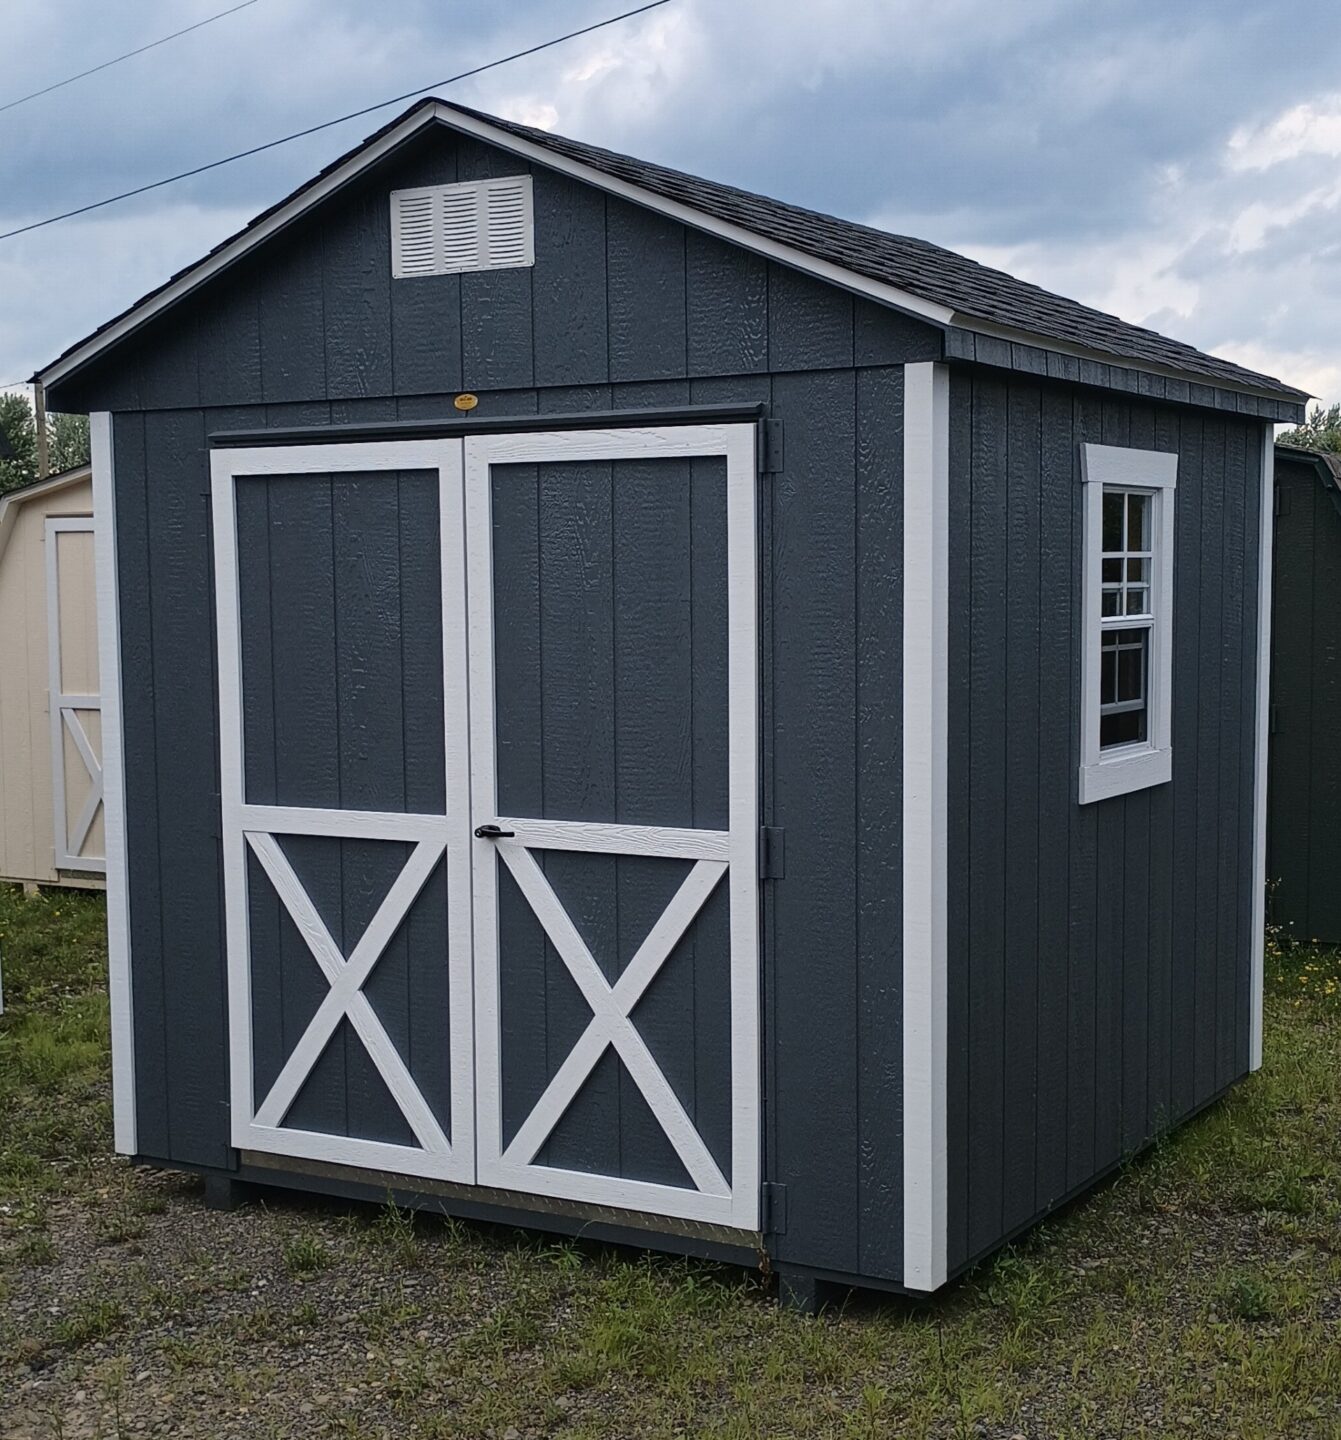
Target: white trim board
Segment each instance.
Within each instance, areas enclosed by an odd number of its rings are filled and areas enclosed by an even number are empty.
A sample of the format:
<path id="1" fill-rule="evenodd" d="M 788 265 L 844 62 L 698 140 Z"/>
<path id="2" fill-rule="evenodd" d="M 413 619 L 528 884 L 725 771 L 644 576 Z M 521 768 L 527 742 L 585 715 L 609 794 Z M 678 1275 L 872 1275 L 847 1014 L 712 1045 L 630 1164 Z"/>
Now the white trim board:
<path id="1" fill-rule="evenodd" d="M 903 1077 L 904 1283 L 910 1290 L 933 1291 L 945 1281 L 947 1268 L 947 872 L 949 381 L 946 365 L 919 363 L 904 366 L 903 816 Z"/>
<path id="2" fill-rule="evenodd" d="M 114 1133 L 116 1151 L 133 1156 L 137 1148 L 131 958 L 129 936 L 129 906 L 125 816 L 125 800 L 118 576 L 116 544 L 114 458 L 111 415 L 106 411 L 89 415 L 95 531 L 95 575 L 102 715 L 103 787 Z"/>
<path id="3" fill-rule="evenodd" d="M 1249 1069 L 1260 1069 L 1263 1059 L 1263 1009 L 1265 934 L 1268 758 L 1269 754 L 1275 470 L 1274 426 L 1266 423 L 1263 427 L 1260 494 L 1257 665 L 1252 879 L 1252 930 L 1250 940 L 1250 1028 Z"/>

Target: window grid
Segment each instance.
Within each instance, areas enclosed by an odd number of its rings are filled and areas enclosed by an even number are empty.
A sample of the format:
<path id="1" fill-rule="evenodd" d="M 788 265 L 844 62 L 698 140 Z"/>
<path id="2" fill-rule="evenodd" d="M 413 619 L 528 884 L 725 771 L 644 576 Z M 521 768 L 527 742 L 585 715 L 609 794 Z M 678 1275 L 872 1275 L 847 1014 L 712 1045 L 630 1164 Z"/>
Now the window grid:
<path id="1" fill-rule="evenodd" d="M 1101 595 L 1101 615 L 1106 626 L 1111 622 L 1125 624 L 1137 617 L 1151 617 L 1151 576 L 1153 557 L 1150 538 L 1152 497 L 1147 493 L 1105 487 L 1103 495 L 1103 529 Z"/>
<path id="2" fill-rule="evenodd" d="M 1153 562 L 1152 533 L 1153 497 L 1147 492 L 1105 486 L 1102 495 L 1100 704 L 1099 708 L 1100 748 L 1104 750 L 1123 745 L 1144 743 L 1148 740 L 1149 666 L 1154 623 L 1151 576 Z"/>

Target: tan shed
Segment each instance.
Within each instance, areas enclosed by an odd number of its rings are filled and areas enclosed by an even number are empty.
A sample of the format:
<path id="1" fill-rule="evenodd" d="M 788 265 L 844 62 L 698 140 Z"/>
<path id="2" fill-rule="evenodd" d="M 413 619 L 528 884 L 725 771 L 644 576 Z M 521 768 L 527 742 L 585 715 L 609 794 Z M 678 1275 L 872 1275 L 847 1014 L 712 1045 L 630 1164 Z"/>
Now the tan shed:
<path id="1" fill-rule="evenodd" d="M 85 465 L 0 496 L 0 880 L 101 887 L 106 867 L 103 830 L 101 752 L 101 699 L 97 649 L 91 471 Z"/>

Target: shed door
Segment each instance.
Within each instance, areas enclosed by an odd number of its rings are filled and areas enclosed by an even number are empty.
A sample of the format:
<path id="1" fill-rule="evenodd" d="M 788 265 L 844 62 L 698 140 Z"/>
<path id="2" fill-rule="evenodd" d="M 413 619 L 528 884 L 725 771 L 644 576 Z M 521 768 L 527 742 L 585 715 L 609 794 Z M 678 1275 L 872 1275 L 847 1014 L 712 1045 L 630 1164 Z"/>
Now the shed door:
<path id="1" fill-rule="evenodd" d="M 470 1181 L 474 1172 L 467 734 L 460 442 L 423 441 L 214 451 L 212 458 L 219 650 L 222 814 L 228 941 L 232 1140 L 239 1148 L 440 1179 Z"/>
<path id="2" fill-rule="evenodd" d="M 754 429 L 740 425 L 478 437 L 465 441 L 470 630 L 478 1179 L 489 1186 L 747 1228 L 758 1220 L 757 614 Z"/>
<path id="3" fill-rule="evenodd" d="M 93 518 L 62 516 L 46 518 L 45 531 L 49 682 L 48 693 L 54 812 L 54 854 L 57 871 L 105 873 L 100 682 L 98 666 L 93 549 Z"/>

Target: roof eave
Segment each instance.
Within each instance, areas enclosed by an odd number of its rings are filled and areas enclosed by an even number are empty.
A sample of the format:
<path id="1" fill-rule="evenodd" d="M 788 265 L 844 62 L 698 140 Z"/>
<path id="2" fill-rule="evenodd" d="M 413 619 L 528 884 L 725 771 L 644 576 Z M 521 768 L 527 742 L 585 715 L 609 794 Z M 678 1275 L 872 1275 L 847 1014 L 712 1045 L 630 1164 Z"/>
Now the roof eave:
<path id="1" fill-rule="evenodd" d="M 1280 384 L 1273 387 L 1266 387 L 1211 375 L 1204 371 L 1193 371 L 1174 366 L 1167 366 L 1114 351 L 1101 351 L 1035 332 L 1024 331 L 957 312 L 951 322 L 954 327 L 1010 343 L 1026 345 L 1101 364 L 1118 365 L 1130 370 L 1262 399 L 1292 401 L 1304 405 L 1311 397 L 1310 393 Z"/>

